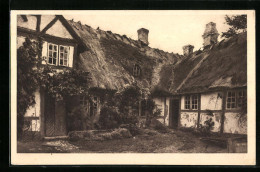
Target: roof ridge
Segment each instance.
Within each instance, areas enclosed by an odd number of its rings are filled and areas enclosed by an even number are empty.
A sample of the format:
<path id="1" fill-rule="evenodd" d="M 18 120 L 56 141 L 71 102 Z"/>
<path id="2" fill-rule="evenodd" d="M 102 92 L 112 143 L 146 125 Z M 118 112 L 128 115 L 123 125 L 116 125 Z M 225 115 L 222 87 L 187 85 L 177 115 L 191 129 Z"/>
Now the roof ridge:
<path id="1" fill-rule="evenodd" d="M 112 34 L 115 40 L 117 40 L 116 37 L 117 34 L 121 39 L 125 38 L 129 40 L 127 41 L 131 42 L 129 43 L 134 42 L 133 44 L 139 44 L 139 41 L 137 40 L 135 40 L 125 34 L 122 35 L 117 33 L 114 33 L 110 30 L 106 30 L 108 31 L 103 30 L 98 27 L 97 28 L 99 29 L 94 29 L 94 28 L 88 25 L 84 24 L 81 23 L 81 21 L 77 21 L 77 22 L 72 19 L 67 21 L 73 22 L 73 26 L 75 22 L 76 23 L 77 23 L 81 25 L 81 26 L 84 25 L 87 27 L 88 27 L 96 31 L 97 32 L 101 32 L 99 31 L 103 32 L 101 31 L 108 33 L 108 34 Z M 172 52 L 169 52 L 158 48 L 154 48 L 147 45 L 148 48 L 149 46 L 149 48 L 154 50 L 155 51 L 159 51 L 170 55 L 181 56 L 180 54 Z M 134 45 L 130 44 L 128 44 L 132 46 Z M 121 42 L 125 43 L 124 41 Z M 139 48 L 140 50 L 140 47 L 136 47 Z M 82 30 L 82 27 L 81 28 Z"/>

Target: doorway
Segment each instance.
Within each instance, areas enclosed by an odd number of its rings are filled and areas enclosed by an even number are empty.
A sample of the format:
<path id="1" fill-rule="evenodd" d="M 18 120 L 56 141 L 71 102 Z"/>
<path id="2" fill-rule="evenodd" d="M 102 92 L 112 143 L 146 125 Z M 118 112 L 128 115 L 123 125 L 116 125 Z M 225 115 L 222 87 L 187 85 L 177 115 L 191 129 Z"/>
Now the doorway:
<path id="1" fill-rule="evenodd" d="M 172 99 L 171 102 L 171 124 L 172 128 L 176 129 L 178 128 L 179 114 L 180 103 L 179 99 Z"/>
<path id="2" fill-rule="evenodd" d="M 49 137 L 58 136 L 64 136 L 67 134 L 66 127 L 66 121 L 65 117 L 66 117 L 65 105 L 63 101 L 57 101 L 53 98 L 51 97 L 47 94 L 45 94 L 45 132 L 45 136 Z"/>

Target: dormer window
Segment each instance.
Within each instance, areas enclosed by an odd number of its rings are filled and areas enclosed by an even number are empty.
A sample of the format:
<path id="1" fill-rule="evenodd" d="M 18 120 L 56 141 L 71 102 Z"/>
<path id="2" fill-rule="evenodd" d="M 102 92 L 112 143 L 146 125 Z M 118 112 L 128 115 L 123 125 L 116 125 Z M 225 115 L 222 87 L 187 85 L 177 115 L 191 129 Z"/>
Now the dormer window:
<path id="1" fill-rule="evenodd" d="M 141 70 L 140 66 L 135 64 L 133 70 L 133 75 L 136 76 L 140 76 L 141 72 Z"/>
<path id="2" fill-rule="evenodd" d="M 49 43 L 48 46 L 48 64 L 60 66 L 68 66 L 69 64 L 69 47 L 67 46 L 53 44 Z"/>

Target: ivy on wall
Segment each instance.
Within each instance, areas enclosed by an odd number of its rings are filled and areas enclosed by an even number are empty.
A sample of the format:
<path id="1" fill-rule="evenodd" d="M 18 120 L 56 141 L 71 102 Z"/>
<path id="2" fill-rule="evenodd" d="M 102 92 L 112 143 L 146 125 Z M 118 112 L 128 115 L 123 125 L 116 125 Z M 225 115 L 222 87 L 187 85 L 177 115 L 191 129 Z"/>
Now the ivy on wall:
<path id="1" fill-rule="evenodd" d="M 17 51 L 17 121 L 17 126 L 18 138 L 21 138 L 23 125 L 24 121 L 24 116 L 27 109 L 31 106 L 35 104 L 35 99 L 34 94 L 37 89 L 39 89 L 47 93 L 58 101 L 59 100 L 65 99 L 65 100 L 71 96 L 83 94 L 87 94 L 89 87 L 89 83 L 91 79 L 88 72 L 66 67 L 58 69 L 53 66 L 47 64 L 45 65 L 42 64 L 43 59 L 41 54 L 42 50 L 42 39 L 38 37 L 37 41 L 31 41 L 28 37 L 23 44 Z"/>

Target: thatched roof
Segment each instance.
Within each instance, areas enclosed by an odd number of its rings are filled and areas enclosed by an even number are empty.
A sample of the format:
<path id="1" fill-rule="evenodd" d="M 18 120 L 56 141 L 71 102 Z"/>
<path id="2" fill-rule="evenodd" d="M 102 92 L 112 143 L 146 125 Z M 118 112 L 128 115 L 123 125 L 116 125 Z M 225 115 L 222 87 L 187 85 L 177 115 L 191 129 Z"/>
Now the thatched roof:
<path id="1" fill-rule="evenodd" d="M 97 87 L 107 89 L 114 89 L 116 90 L 124 88 L 124 87 L 135 83 L 142 88 L 152 88 L 159 84 L 161 67 L 167 64 L 171 64 L 181 60 L 183 56 L 177 54 L 165 52 L 161 50 L 155 49 L 148 46 L 143 46 L 139 41 L 131 39 L 124 35 L 115 34 L 110 31 L 105 31 L 98 29 L 94 29 L 87 25 L 83 25 L 79 22 L 74 22 L 68 19 L 68 22 L 83 41 L 88 48 L 84 53 L 80 53 L 77 65 L 80 69 L 89 71 L 92 76 L 92 87 Z M 140 66 L 141 70 L 141 75 L 138 77 L 133 76 L 133 67 L 136 65 Z"/>
<path id="2" fill-rule="evenodd" d="M 94 29 L 89 26 L 69 20 L 68 22 L 83 41 L 89 49 L 79 55 L 78 63 L 78 67 L 91 73 L 93 80 L 92 87 L 116 90 L 124 88 L 126 85 L 130 85 L 135 83 L 142 88 L 147 88 L 156 95 L 162 95 L 195 92 L 201 92 L 214 89 L 240 87 L 246 86 L 247 81 L 246 72 L 246 48 L 246 33 L 224 40 L 205 50 L 200 50 L 195 52 L 187 57 L 180 55 L 166 52 L 146 46 L 141 45 L 139 41 L 131 39 L 124 35 L 115 34 L 110 31 L 105 31 L 98 29 Z M 135 64 L 139 65 L 142 71 L 140 77 L 134 77 L 132 70 Z"/>
<path id="3" fill-rule="evenodd" d="M 182 83 L 179 87 L 177 91 L 180 93 L 195 92 L 202 92 L 210 90 L 216 90 L 224 88 L 230 88 L 243 87 L 247 86 L 247 37 L 246 32 L 220 42 L 210 49 L 203 52 L 200 55 L 194 56 L 189 60 L 193 62 L 192 58 L 197 59 L 200 61 L 195 67 L 191 69 L 189 74 Z M 180 68 L 182 69 L 186 66 L 181 64 Z"/>

